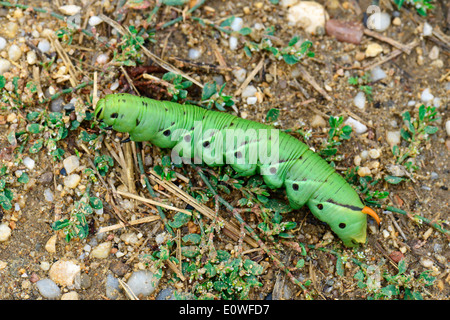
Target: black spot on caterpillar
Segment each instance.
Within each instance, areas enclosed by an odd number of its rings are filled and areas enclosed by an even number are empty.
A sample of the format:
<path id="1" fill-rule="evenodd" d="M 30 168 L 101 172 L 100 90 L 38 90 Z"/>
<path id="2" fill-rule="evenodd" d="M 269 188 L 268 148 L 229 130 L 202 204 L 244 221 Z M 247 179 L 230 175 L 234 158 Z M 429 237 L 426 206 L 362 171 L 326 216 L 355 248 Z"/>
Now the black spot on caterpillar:
<path id="1" fill-rule="evenodd" d="M 363 204 L 355 190 L 319 156 L 310 150 L 308 146 L 293 137 L 270 126 L 237 117 L 223 112 L 213 111 L 190 105 L 182 105 L 171 102 L 164 102 L 126 94 L 114 94 L 99 100 L 94 115 L 118 132 L 129 132 L 129 138 L 133 141 L 148 141 L 161 148 L 172 148 L 172 159 L 182 159 L 186 162 L 192 159 L 201 159 L 203 163 L 213 167 L 228 164 L 243 177 L 258 173 L 262 175 L 265 183 L 271 188 L 285 187 L 290 206 L 296 209 L 306 205 L 319 220 L 326 222 L 347 246 L 353 246 L 366 241 L 367 215 L 371 215 L 379 224 L 379 218 L 373 210 Z"/>

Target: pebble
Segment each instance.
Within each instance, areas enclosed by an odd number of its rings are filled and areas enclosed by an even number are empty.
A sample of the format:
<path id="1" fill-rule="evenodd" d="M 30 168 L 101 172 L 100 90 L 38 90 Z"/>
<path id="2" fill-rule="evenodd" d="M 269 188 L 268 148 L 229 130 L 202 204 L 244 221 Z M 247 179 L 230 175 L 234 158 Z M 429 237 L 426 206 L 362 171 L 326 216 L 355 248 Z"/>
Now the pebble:
<path id="1" fill-rule="evenodd" d="M 363 167 L 365 166 L 359 168 L 357 174 L 358 172 L 358 175 L 362 177 L 367 176 L 369 176 L 371 174 L 371 170 L 367 167 Z"/>
<path id="2" fill-rule="evenodd" d="M 362 110 L 365 108 L 366 100 L 366 98 L 365 93 L 360 91 L 360 93 L 359 91 L 355 97 L 354 97 L 353 101 L 355 106 Z"/>
<path id="3" fill-rule="evenodd" d="M 71 16 L 76 14 L 80 12 L 81 11 L 81 7 L 76 5 L 65 5 L 58 8 L 61 13 L 65 15 Z"/>
<path id="4" fill-rule="evenodd" d="M 129 233 L 125 233 L 120 236 L 120 239 L 127 244 L 129 244 L 133 245 L 137 243 L 139 239 L 138 239 L 137 235 L 133 232 L 127 232 Z"/>
<path id="5" fill-rule="evenodd" d="M 432 60 L 435 60 L 439 58 L 439 47 L 437 46 L 433 46 L 429 53 L 428 57 Z"/>
<path id="6" fill-rule="evenodd" d="M 80 163 L 78 158 L 76 155 L 72 155 L 64 159 L 63 163 L 64 167 L 66 170 L 67 174 L 71 174 L 73 172 L 79 167 Z"/>
<path id="7" fill-rule="evenodd" d="M 383 49 L 381 45 L 377 43 L 370 43 L 367 47 L 365 52 L 365 56 L 368 57 L 375 57 L 382 52 L 383 52 Z"/>
<path id="8" fill-rule="evenodd" d="M 106 296 L 110 299 L 115 300 L 118 298 L 120 290 L 119 282 L 117 278 L 116 278 L 110 273 L 109 273 L 106 278 L 105 286 L 106 292 Z"/>
<path id="9" fill-rule="evenodd" d="M 424 267 L 429 269 L 433 267 L 434 263 L 433 260 L 427 258 L 423 258 L 423 256 L 420 260 L 420 264 Z"/>
<path id="10" fill-rule="evenodd" d="M 112 247 L 112 243 L 111 241 L 107 241 L 98 245 L 94 248 L 92 250 L 89 256 L 100 259 L 104 259 L 108 257 L 110 253 Z"/>
<path id="11" fill-rule="evenodd" d="M 290 24 L 296 25 L 303 29 L 308 33 L 313 34 L 322 34 L 325 30 L 325 24 L 329 17 L 328 13 L 326 12 L 324 7 L 320 4 L 312 1 L 301 1 L 296 4 L 292 6 L 288 9 L 288 13 L 287 18 Z"/>
<path id="12" fill-rule="evenodd" d="M 81 180 L 81 179 L 80 175 L 76 174 L 72 174 L 67 176 L 64 178 L 64 185 L 65 187 L 73 189 L 76 188 Z"/>
<path id="13" fill-rule="evenodd" d="M 61 296 L 61 300 L 79 300 L 79 296 L 77 292 L 75 291 L 72 291 L 65 293 Z"/>
<path id="14" fill-rule="evenodd" d="M 423 31 L 422 32 L 423 36 L 428 36 L 432 35 L 433 29 L 433 27 L 429 24 L 426 22 L 425 22 L 423 27 Z"/>
<path id="15" fill-rule="evenodd" d="M 57 236 L 55 233 L 47 242 L 45 246 L 45 250 L 50 253 L 56 253 L 56 244 Z"/>
<path id="16" fill-rule="evenodd" d="M 43 184 L 48 184 L 52 182 L 53 180 L 53 173 L 49 171 L 42 174 L 39 178 L 39 182 Z"/>
<path id="17" fill-rule="evenodd" d="M 51 299 L 56 299 L 60 297 L 61 295 L 61 291 L 54 281 L 50 280 L 52 279 L 45 278 L 36 282 L 36 285 L 40 293 L 44 298 Z"/>
<path id="18" fill-rule="evenodd" d="M 101 65 L 106 64 L 108 62 L 109 58 L 108 54 L 102 53 L 103 54 L 99 54 L 96 59 L 96 62 Z"/>
<path id="19" fill-rule="evenodd" d="M 402 23 L 400 18 L 399 17 L 395 17 L 392 22 L 392 24 L 396 26 L 400 26 L 401 24 Z"/>
<path id="20" fill-rule="evenodd" d="M 147 270 L 141 270 L 139 271 L 135 271 L 130 277 L 127 282 L 127 284 L 132 291 L 136 296 L 142 295 L 147 296 L 153 293 L 156 287 L 159 283 L 159 279 L 156 278 L 153 273 Z"/>
<path id="21" fill-rule="evenodd" d="M 241 30 L 243 26 L 244 21 L 243 20 L 243 19 L 239 17 L 235 17 L 230 26 L 230 27 L 232 30 L 237 32 Z"/>
<path id="22" fill-rule="evenodd" d="M 241 82 L 245 81 L 247 73 L 246 69 L 243 68 L 233 69 L 232 73 L 238 82 L 243 83 Z"/>
<path id="23" fill-rule="evenodd" d="M 50 112 L 62 112 L 63 108 L 64 100 L 65 99 L 61 96 L 51 101 L 50 106 Z"/>
<path id="24" fill-rule="evenodd" d="M 12 44 L 8 49 L 8 56 L 10 60 L 14 61 L 18 61 L 20 58 L 22 54 L 22 52 L 19 46 L 15 44 Z"/>
<path id="25" fill-rule="evenodd" d="M 331 36 L 334 36 L 338 41 L 351 43 L 355 44 L 359 44 L 361 42 L 364 32 L 364 28 L 361 23 L 353 22 L 342 21 L 334 19 L 331 19 L 326 22 L 326 33 Z"/>
<path id="26" fill-rule="evenodd" d="M 390 146 L 392 150 L 392 147 L 399 144 L 401 138 L 400 131 L 387 131 L 386 134 L 386 141 Z"/>
<path id="27" fill-rule="evenodd" d="M 27 62 L 30 65 L 34 65 L 37 61 L 37 56 L 35 51 L 33 50 L 29 50 L 31 51 L 28 51 L 26 56 Z"/>
<path id="28" fill-rule="evenodd" d="M 253 97 L 248 97 L 246 102 L 247 102 L 248 105 L 252 105 L 256 103 L 258 99 L 256 98 L 258 97 L 251 96 Z"/>
<path id="29" fill-rule="evenodd" d="M 0 242 L 4 242 L 8 240 L 10 237 L 12 232 L 8 225 L 6 223 L 2 223 L 1 225 L 0 223 Z"/>
<path id="30" fill-rule="evenodd" d="M 2 28 L 1 32 L 6 38 L 11 39 L 15 38 L 19 29 L 19 25 L 15 22 L 11 21 L 7 23 L 5 24 L 7 25 L 2 26 Z"/>
<path id="31" fill-rule="evenodd" d="M 156 300 L 175 300 L 174 293 L 174 292 L 173 288 L 168 287 L 170 288 L 165 288 L 159 292 L 157 296 L 156 295 Z"/>
<path id="32" fill-rule="evenodd" d="M 374 159 L 378 159 L 381 155 L 381 154 L 380 150 L 376 149 L 372 149 L 368 151 L 370 158 Z"/>
<path id="33" fill-rule="evenodd" d="M 256 94 L 257 90 L 253 85 L 250 85 L 243 89 L 241 95 L 244 98 L 246 98 L 254 96 Z"/>
<path id="34" fill-rule="evenodd" d="M 110 90 L 113 91 L 117 90 L 119 87 L 119 81 L 115 81 L 115 82 L 111 84 Z"/>
<path id="35" fill-rule="evenodd" d="M 76 260 L 64 260 L 62 259 L 55 262 L 51 267 L 49 271 L 49 278 L 57 284 L 68 287 L 73 285 L 76 277 L 81 271 L 81 267 L 77 264 Z"/>
<path id="36" fill-rule="evenodd" d="M 38 48 L 42 53 L 46 53 L 50 51 L 50 42 L 48 40 L 44 39 L 39 42 L 37 48 L 38 46 Z"/>
<path id="37" fill-rule="evenodd" d="M 27 169 L 32 170 L 34 169 L 35 165 L 35 161 L 29 157 L 26 157 L 23 159 L 23 163 Z"/>
<path id="38" fill-rule="evenodd" d="M 327 123 L 325 119 L 321 116 L 317 114 L 316 114 L 311 121 L 311 127 L 316 128 L 322 127 L 326 127 Z"/>
<path id="39" fill-rule="evenodd" d="M 1 37 L 0 38 L 0 51 L 5 49 L 7 42 L 5 38 Z"/>
<path id="40" fill-rule="evenodd" d="M 11 63 L 8 60 L 4 59 L 0 59 L 0 75 L 2 75 L 7 72 L 8 72 L 11 67 Z"/>
<path id="41" fill-rule="evenodd" d="M 445 129 L 448 136 L 450 136 L 450 120 L 447 120 L 445 124 Z"/>
<path id="42" fill-rule="evenodd" d="M 371 71 L 371 80 L 374 82 L 384 79 L 387 75 L 386 74 L 381 68 L 380 66 L 375 66 Z"/>
<path id="43" fill-rule="evenodd" d="M 189 48 L 188 55 L 189 59 L 195 60 L 200 58 L 202 53 L 201 50 L 196 49 L 192 48 L 190 50 Z"/>
<path id="44" fill-rule="evenodd" d="M 230 36 L 229 41 L 229 46 L 230 50 L 234 51 L 235 50 L 237 49 L 238 45 L 238 38 L 234 36 Z"/>
<path id="45" fill-rule="evenodd" d="M 432 100 L 433 100 L 434 96 L 432 93 L 431 95 L 430 88 L 427 88 L 423 90 L 421 94 L 421 101 L 424 102 L 428 102 Z"/>
<path id="46" fill-rule="evenodd" d="M 97 16 L 93 16 L 89 18 L 88 23 L 91 26 L 96 26 L 103 22 L 103 20 L 99 17 Z"/>
<path id="47" fill-rule="evenodd" d="M 367 25 L 369 29 L 374 30 L 378 32 L 383 32 L 389 28 L 391 22 L 391 18 L 389 14 L 384 12 L 374 12 L 367 20 Z"/>
<path id="48" fill-rule="evenodd" d="M 366 132 L 367 130 L 367 126 L 356 120 L 351 117 L 349 117 L 345 122 L 346 125 L 350 125 L 357 134 L 361 134 Z"/>

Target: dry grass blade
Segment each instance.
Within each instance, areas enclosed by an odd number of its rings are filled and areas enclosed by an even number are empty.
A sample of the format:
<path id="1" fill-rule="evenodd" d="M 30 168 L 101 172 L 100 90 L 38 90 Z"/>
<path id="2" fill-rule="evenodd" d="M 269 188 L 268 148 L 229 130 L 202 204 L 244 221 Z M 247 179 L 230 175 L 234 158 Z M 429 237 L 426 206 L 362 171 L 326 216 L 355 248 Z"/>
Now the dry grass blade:
<path id="1" fill-rule="evenodd" d="M 156 216 L 151 216 L 138 219 L 134 220 L 129 222 L 129 225 L 135 225 L 152 222 L 159 220 L 160 220 L 160 217 L 155 215 Z M 99 233 L 97 234 L 107 232 L 119 229 L 126 227 L 121 223 L 113 225 L 106 227 L 100 227 L 97 233 Z"/>
<path id="2" fill-rule="evenodd" d="M 137 297 L 130 288 L 123 280 L 119 279 L 118 280 L 119 282 L 122 287 L 127 295 L 131 300 L 140 300 Z"/>

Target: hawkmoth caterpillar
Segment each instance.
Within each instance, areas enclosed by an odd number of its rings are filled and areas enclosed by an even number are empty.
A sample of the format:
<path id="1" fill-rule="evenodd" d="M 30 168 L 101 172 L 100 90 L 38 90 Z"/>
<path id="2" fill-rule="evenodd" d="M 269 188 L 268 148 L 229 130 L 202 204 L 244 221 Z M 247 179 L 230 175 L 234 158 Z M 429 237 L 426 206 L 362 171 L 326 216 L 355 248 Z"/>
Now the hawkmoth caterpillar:
<path id="1" fill-rule="evenodd" d="M 355 190 L 324 160 L 301 141 L 271 126 L 248 120 L 223 112 L 209 110 L 191 105 L 160 101 L 128 94 L 110 94 L 98 101 L 95 111 L 96 118 L 106 123 L 109 129 L 129 133 L 129 141 L 147 141 L 161 148 L 172 148 L 172 161 L 199 161 L 213 167 L 228 164 L 241 176 L 261 174 L 267 186 L 273 189 L 284 187 L 291 207 L 297 209 L 306 205 L 318 219 L 328 224 L 334 233 L 338 235 L 345 245 L 350 247 L 366 242 L 367 215 L 371 216 L 380 224 L 380 219 L 372 209 L 364 205 Z"/>

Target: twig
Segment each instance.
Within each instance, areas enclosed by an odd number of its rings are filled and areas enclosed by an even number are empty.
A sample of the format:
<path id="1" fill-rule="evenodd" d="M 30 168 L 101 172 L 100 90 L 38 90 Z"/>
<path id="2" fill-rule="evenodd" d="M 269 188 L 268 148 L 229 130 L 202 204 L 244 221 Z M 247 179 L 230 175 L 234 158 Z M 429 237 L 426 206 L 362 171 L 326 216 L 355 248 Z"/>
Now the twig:
<path id="1" fill-rule="evenodd" d="M 71 88 L 64 89 L 50 97 L 39 101 L 40 104 L 46 103 L 53 100 L 57 99 L 59 97 L 64 94 L 73 93 L 89 85 L 93 85 L 93 81 L 88 81 L 80 84 L 75 87 Z"/>
<path id="2" fill-rule="evenodd" d="M 160 217 L 155 215 L 156 216 L 150 216 L 134 220 L 130 221 L 129 224 L 131 225 L 135 225 L 152 222 L 162 219 Z M 97 233 L 102 233 L 112 231 L 118 229 L 124 228 L 125 227 L 122 222 L 118 224 L 115 224 L 110 226 L 104 227 L 100 227 Z"/>
<path id="3" fill-rule="evenodd" d="M 307 82 L 317 91 L 329 101 L 331 101 L 333 100 L 327 93 L 315 80 L 307 71 L 303 66 L 299 65 L 298 64 L 298 68 L 300 71 L 302 78 Z"/>
<path id="4" fill-rule="evenodd" d="M 258 64 L 247 77 L 235 93 L 235 96 L 239 96 L 241 93 L 248 85 L 254 78 L 256 74 L 260 71 L 264 64 L 264 55 Z"/>
<path id="5" fill-rule="evenodd" d="M 376 62 L 367 64 L 362 67 L 363 70 L 369 70 L 374 68 L 375 67 L 385 63 L 385 62 L 389 61 L 402 54 L 403 52 L 402 50 L 398 49 L 391 52 L 391 53 L 382 59 Z M 409 44 L 408 45 L 411 49 L 411 50 L 416 47 L 419 43 L 416 39 Z"/>
<path id="6" fill-rule="evenodd" d="M 409 55 L 410 54 L 412 49 L 409 45 L 405 45 L 393 39 L 383 35 L 377 32 L 375 32 L 369 29 L 365 28 L 363 33 L 379 40 L 387 43 L 401 50 Z"/>

